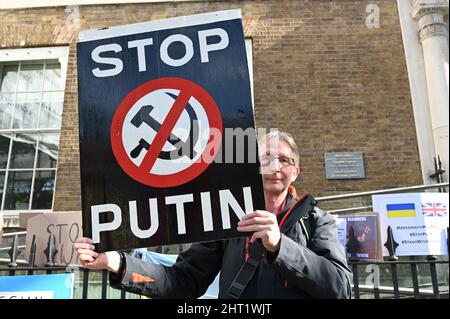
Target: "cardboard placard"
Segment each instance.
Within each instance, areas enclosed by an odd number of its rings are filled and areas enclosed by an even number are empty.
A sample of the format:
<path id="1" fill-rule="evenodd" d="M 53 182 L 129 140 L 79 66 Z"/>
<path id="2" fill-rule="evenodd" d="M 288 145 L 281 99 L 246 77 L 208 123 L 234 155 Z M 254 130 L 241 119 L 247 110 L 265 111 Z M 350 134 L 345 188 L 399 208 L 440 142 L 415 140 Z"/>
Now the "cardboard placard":
<path id="1" fill-rule="evenodd" d="M 53 257 L 53 262 L 57 265 L 79 264 L 77 253 L 73 248 L 73 244 L 77 238 L 82 237 L 82 218 L 80 210 L 75 212 L 65 212 L 41 213 L 33 217 L 29 217 L 27 224 L 26 247 L 24 259 L 29 261 L 31 247 L 33 235 L 35 235 L 36 241 L 35 266 L 43 266 L 48 260 L 44 251 L 48 250 L 50 234 L 52 238 L 53 245 L 56 249 L 56 253 Z"/>

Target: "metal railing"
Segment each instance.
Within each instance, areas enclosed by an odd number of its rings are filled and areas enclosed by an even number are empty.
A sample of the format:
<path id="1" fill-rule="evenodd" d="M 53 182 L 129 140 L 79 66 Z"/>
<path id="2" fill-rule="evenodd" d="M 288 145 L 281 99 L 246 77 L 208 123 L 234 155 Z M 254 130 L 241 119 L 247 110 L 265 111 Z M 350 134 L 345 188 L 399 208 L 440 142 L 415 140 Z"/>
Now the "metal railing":
<path id="1" fill-rule="evenodd" d="M 371 191 L 351 193 L 347 194 L 335 195 L 314 198 L 319 202 L 336 201 L 346 199 L 366 197 L 374 195 L 387 194 L 400 193 L 413 191 L 433 189 L 444 189 L 449 186 L 448 182 L 444 183 L 435 184 L 427 185 L 420 185 L 405 187 L 387 189 Z M 366 206 L 354 207 L 346 208 L 331 210 L 327 210 L 329 213 L 348 212 L 364 210 L 372 209 L 373 208 L 370 204 Z"/>
<path id="2" fill-rule="evenodd" d="M 416 298 L 414 299 L 429 298 L 434 299 L 449 298 L 448 279 L 448 272 L 447 273 L 446 282 L 438 282 L 437 266 L 441 265 L 448 271 L 448 260 L 438 260 L 433 257 L 429 257 L 425 260 L 416 260 L 416 257 L 410 257 L 410 260 L 385 261 L 359 261 L 355 262 L 349 261 L 349 266 L 351 267 L 353 275 L 353 298 L 357 299 L 361 299 L 362 295 L 377 299 L 386 298 L 400 299 L 403 298 Z M 372 271 L 369 275 L 370 279 L 370 283 L 360 283 L 361 272 L 360 268 L 371 266 Z M 423 265 L 421 272 L 424 274 L 427 267 L 430 281 L 422 284 L 419 281 L 419 267 Z M 406 277 L 399 275 L 400 268 L 411 276 Z M 407 287 L 401 285 L 399 279 L 402 278 L 409 283 Z M 386 271 L 383 277 L 380 275 L 382 266 Z M 373 270 L 377 270 L 378 274 L 374 274 Z M 381 284 L 382 280 L 384 284 Z"/>
<path id="3" fill-rule="evenodd" d="M 322 197 L 317 197 L 316 200 L 319 201 L 323 201 L 341 199 L 352 198 L 356 197 L 369 196 L 379 194 L 385 194 L 405 192 L 411 191 L 431 189 L 444 187 L 448 187 L 450 183 L 446 182 L 446 183 L 433 184 L 425 185 L 420 185 L 404 187 L 395 188 L 371 191 L 352 193 L 339 195 L 335 195 Z"/>

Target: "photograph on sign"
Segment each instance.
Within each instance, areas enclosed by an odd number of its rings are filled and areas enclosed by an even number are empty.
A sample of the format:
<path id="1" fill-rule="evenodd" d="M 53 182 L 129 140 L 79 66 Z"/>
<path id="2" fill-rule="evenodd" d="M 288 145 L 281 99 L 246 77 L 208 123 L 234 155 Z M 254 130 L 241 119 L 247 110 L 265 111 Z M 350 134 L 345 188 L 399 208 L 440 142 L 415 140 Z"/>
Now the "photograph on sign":
<path id="1" fill-rule="evenodd" d="M 355 258 L 363 260 L 376 260 L 383 261 L 379 215 L 376 213 L 368 213 L 360 213 L 348 215 L 340 215 L 339 219 L 345 219 L 346 230 L 345 243 L 346 254 L 348 258 Z"/>
<path id="2" fill-rule="evenodd" d="M 28 299 L 32 300 L 37 299 L 73 299 L 74 283 L 74 273 L 69 274 L 53 274 L 41 275 L 19 276 L 8 276 L 0 277 L 0 300 L 5 299 Z"/>
<path id="3" fill-rule="evenodd" d="M 78 264 L 79 262 L 77 254 L 73 247 L 73 243 L 82 235 L 82 219 L 81 212 L 76 212 L 42 213 L 28 219 L 27 222 L 26 246 L 24 259 L 30 262 L 30 255 L 33 249 L 34 266 L 43 266 L 49 262 L 55 265 L 65 266 L 71 264 Z"/>
<path id="4" fill-rule="evenodd" d="M 83 236 L 91 237 L 101 251 L 206 241 L 245 236 L 236 230 L 237 221 L 247 212 L 265 208 L 261 176 L 257 159 L 257 148 L 247 58 L 240 10 L 230 10 L 140 23 L 80 32 L 77 44 L 81 180 L 83 223 Z M 238 150 L 233 143 L 246 146 Z"/>
<path id="5" fill-rule="evenodd" d="M 379 212 L 380 216 L 382 243 L 384 244 L 387 240 L 387 230 L 390 225 L 392 231 L 395 249 L 395 255 L 400 256 L 429 255 L 448 255 L 447 240 L 447 229 L 449 226 L 448 209 L 449 193 L 403 193 L 405 194 L 372 195 L 373 210 Z M 383 246 L 383 256 L 389 256 L 389 251 Z"/>

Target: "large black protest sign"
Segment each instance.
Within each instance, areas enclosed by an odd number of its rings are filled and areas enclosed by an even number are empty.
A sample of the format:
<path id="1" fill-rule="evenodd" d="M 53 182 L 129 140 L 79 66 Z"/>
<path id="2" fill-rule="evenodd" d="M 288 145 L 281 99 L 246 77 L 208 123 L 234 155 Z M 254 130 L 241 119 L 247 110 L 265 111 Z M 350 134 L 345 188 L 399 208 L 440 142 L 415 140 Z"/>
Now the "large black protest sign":
<path id="1" fill-rule="evenodd" d="M 81 181 L 84 236 L 92 237 L 95 243 L 99 243 L 99 251 L 212 240 L 242 236 L 236 229 L 237 222 L 245 212 L 264 208 L 264 198 L 259 167 L 254 154 L 256 149 L 253 114 L 241 14 L 239 10 L 230 10 L 81 32 L 77 48 L 78 65 Z M 245 150 L 237 150 L 229 145 L 235 145 L 238 138 L 244 138 Z M 229 155 L 234 150 L 242 153 Z"/>

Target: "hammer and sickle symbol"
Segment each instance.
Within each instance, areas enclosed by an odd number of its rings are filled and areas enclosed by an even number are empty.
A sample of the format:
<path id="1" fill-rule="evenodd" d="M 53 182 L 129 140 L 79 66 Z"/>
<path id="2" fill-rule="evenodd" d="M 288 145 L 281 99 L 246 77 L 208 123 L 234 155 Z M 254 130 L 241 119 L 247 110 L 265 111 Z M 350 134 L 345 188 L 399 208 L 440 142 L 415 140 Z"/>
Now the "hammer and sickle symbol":
<path id="1" fill-rule="evenodd" d="M 171 151 L 161 151 L 158 158 L 163 159 L 178 159 L 185 155 L 192 159 L 196 156 L 196 152 L 194 149 L 199 133 L 199 125 L 197 120 L 197 116 L 193 108 L 188 102 L 185 108 L 189 116 L 190 125 L 191 129 L 188 137 L 185 142 L 171 132 L 168 142 L 176 148 Z M 130 122 L 136 127 L 140 127 L 141 123 L 145 123 L 149 126 L 157 133 L 161 127 L 161 124 L 153 118 L 150 114 L 154 107 L 151 105 L 143 105 Z M 138 141 L 138 145 L 130 152 L 131 158 L 137 158 L 145 147 L 147 151 L 150 147 L 152 145 L 143 138 Z M 176 100 L 177 96 L 174 94 L 166 92 L 172 99 Z M 186 150 L 186 145 L 189 151 L 187 155 L 179 150 Z"/>

